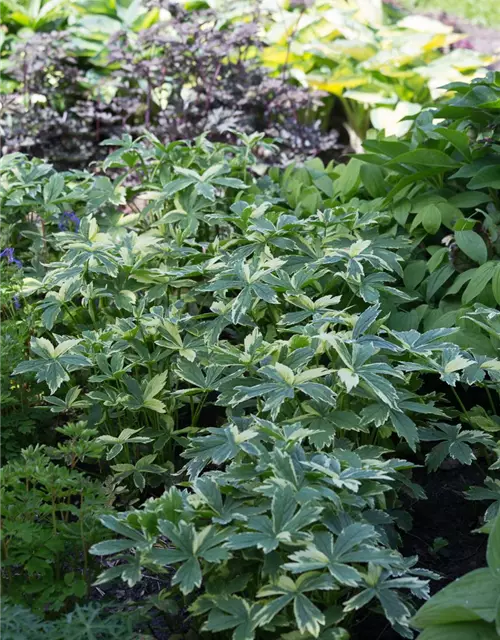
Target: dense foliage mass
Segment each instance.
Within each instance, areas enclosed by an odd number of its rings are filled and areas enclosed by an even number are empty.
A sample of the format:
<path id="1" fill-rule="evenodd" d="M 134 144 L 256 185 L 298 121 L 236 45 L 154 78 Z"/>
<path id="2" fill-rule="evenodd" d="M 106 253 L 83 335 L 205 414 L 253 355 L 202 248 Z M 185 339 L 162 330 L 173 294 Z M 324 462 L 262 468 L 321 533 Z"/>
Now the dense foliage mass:
<path id="1" fill-rule="evenodd" d="M 311 159 L 298 166 L 264 168 L 261 155 L 277 152 L 265 134 L 233 133 L 237 143 L 210 142 L 206 136 L 165 144 L 151 131 L 139 138 L 126 134 L 104 142 L 109 154 L 94 171 L 56 170 L 51 164 L 15 152 L 0 160 L 2 220 L 2 452 L 2 569 L 5 637 L 66 637 L 69 624 L 75 637 L 130 638 L 159 611 L 174 632 L 187 622 L 192 631 L 231 638 L 347 639 L 363 610 L 379 612 L 402 638 L 424 628 L 421 638 L 451 638 L 463 620 L 486 638 L 495 637 L 498 554 L 498 432 L 500 316 L 498 105 L 500 101 L 500 74 L 448 87 L 455 95 L 443 105 L 417 114 L 405 138 L 370 135 L 361 152 L 344 164 Z M 491 531 L 487 565 L 436 595 L 416 614 L 436 575 L 400 550 L 411 523 L 407 505 L 426 496 L 412 474 L 423 463 L 430 474 L 451 461 L 468 466 L 478 460 L 490 471 L 484 487 L 472 487 L 466 497 L 488 501 L 484 531 Z M 161 586 L 133 617 L 116 614 L 117 603 L 83 604 L 121 581 L 131 590 L 153 576 Z M 475 600 L 456 612 L 462 589 L 488 591 L 488 605 Z"/>
<path id="2" fill-rule="evenodd" d="M 172 2 L 150 8 L 139 1 L 112 2 L 83 0 L 71 4 L 55 0 L 25 4 L 4 0 L 0 4 L 7 31 L 0 32 L 1 61 L 2 65 L 0 124 L 5 152 L 20 151 L 49 159 L 61 168 L 86 167 L 89 161 L 103 158 L 98 144 L 111 136 L 152 132 L 164 143 L 209 132 L 213 140 L 234 142 L 233 128 L 250 134 L 257 130 L 280 140 L 281 164 L 315 155 L 335 157 L 339 131 L 357 150 L 370 125 L 390 133 L 406 132 L 406 123 L 399 120 L 442 96 L 441 86 L 447 82 L 469 79 L 493 59 L 457 46 L 462 37 L 438 21 L 384 13 L 375 1 L 343 0 L 297 3 L 280 0 L 264 3 L 247 0 L 239 2 Z"/>

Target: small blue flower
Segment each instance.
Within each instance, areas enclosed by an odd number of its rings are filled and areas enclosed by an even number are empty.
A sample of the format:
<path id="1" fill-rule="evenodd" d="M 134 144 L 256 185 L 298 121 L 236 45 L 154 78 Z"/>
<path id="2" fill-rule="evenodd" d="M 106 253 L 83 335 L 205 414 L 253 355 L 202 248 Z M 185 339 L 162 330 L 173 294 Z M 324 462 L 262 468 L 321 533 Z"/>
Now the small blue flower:
<path id="1" fill-rule="evenodd" d="M 16 309 L 20 309 L 22 305 L 21 304 L 20 299 L 18 294 L 15 294 L 12 299 L 13 300 L 14 308 Z"/>
<path id="2" fill-rule="evenodd" d="M 71 222 L 75 225 L 75 230 L 79 230 L 80 219 L 74 212 L 70 211 L 66 211 L 61 214 L 58 223 L 58 228 L 62 231 L 69 229 L 69 223 Z"/>
<path id="3" fill-rule="evenodd" d="M 14 249 L 10 247 L 6 248 L 0 252 L 0 258 L 6 258 L 8 263 L 12 263 L 16 265 L 17 267 L 22 268 L 22 262 L 14 256 Z"/>

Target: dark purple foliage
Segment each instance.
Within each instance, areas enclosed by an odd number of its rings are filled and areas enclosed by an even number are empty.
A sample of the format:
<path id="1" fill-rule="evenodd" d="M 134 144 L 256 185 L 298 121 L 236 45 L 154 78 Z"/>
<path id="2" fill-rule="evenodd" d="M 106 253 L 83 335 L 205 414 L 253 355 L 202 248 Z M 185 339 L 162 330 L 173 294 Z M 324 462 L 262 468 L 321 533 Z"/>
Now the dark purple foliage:
<path id="1" fill-rule="evenodd" d="M 71 52 L 71 38 L 64 32 L 36 34 L 16 46 L 10 58 L 9 75 L 20 83 L 19 91 L 7 97 L 0 124 L 4 132 L 4 151 L 20 150 L 44 157 L 64 168 L 83 166 L 105 152 L 98 145 L 102 140 L 127 132 L 137 136 L 147 128 L 164 142 L 194 137 L 206 131 L 213 140 L 232 141 L 231 128 L 247 132 L 258 131 L 279 139 L 284 161 L 334 148 L 338 134 L 322 135 L 312 115 L 319 103 L 319 95 L 291 84 L 284 75 L 272 78 L 250 53 L 252 49 L 261 47 L 258 36 L 258 14 L 250 23 L 217 25 L 214 14 L 207 10 L 187 12 L 177 5 L 168 6 L 174 18 L 167 23 L 160 23 L 137 34 L 121 31 L 114 34 L 108 44 L 108 62 L 105 69 L 98 67 L 91 71 L 101 73 L 103 83 L 116 82 L 117 92 L 110 102 L 99 98 L 99 84 L 89 85 L 87 70 L 90 64 L 87 58 L 77 59 Z M 47 101 L 26 107 L 25 98 L 32 94 L 44 95 Z"/>

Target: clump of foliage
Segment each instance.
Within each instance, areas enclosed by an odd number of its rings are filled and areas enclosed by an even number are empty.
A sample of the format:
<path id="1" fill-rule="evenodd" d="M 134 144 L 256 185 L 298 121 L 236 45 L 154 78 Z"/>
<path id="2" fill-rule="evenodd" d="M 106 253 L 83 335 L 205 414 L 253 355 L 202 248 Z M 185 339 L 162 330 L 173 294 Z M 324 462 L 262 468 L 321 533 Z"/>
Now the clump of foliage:
<path id="1" fill-rule="evenodd" d="M 386 453 L 396 447 L 406 457 L 431 440 L 428 465 L 435 470 L 448 455 L 470 465 L 479 447 L 493 448 L 493 439 L 480 430 L 462 430 L 455 418 L 458 412 L 434 392 L 422 392 L 423 375 L 438 376 L 445 385 L 470 384 L 476 377 L 497 375 L 498 363 L 453 344 L 453 327 L 421 332 L 391 329 L 389 319 L 414 299 L 396 285 L 402 281 L 404 256 L 411 251 L 411 241 L 395 230 L 390 212 L 379 211 L 382 200 L 352 200 L 359 186 L 355 163 L 336 167 L 312 160 L 303 169 L 271 170 L 264 179 L 252 174 L 259 138 L 243 140 L 248 148 L 212 144 L 202 137 L 196 144 L 176 143 L 166 146 L 151 136 L 142 143 L 123 137 L 103 166 L 118 172 L 116 180 L 79 174 L 79 223 L 60 231 L 57 226 L 71 174 L 44 173 L 39 179 L 46 186 L 28 190 L 35 202 L 57 182 L 58 196 L 45 224 L 47 252 L 57 251 L 57 261 L 45 263 L 42 275 L 27 271 L 22 293 L 35 304 L 39 324 L 31 342 L 32 358 L 19 364 L 14 373 L 33 375 L 51 391 L 45 400 L 62 417 L 80 408 L 96 436 L 90 442 L 106 451 L 111 487 L 121 487 L 121 500 L 137 500 L 153 489 L 187 481 L 190 490 L 171 488 L 161 497 L 121 516 L 104 515 L 100 522 L 123 537 L 98 543 L 91 550 L 96 556 L 128 552 L 100 580 L 122 576 L 131 586 L 141 579 L 142 567 L 161 572 L 176 564 L 171 591 L 185 597 L 206 629 L 220 632 L 230 628 L 250 639 L 259 628 L 316 635 L 327 629 L 348 627 L 352 612 L 370 603 L 378 608 L 401 634 L 411 637 L 408 625 L 414 608 L 413 598 L 427 596 L 427 575 L 398 553 L 400 492 L 421 495 L 408 476 L 412 462 Z M 146 200 L 129 213 L 120 213 L 115 206 Z M 227 580 L 237 565 L 245 577 L 234 585 Z M 9 172 L 26 161 L 16 156 L 5 161 Z M 140 183 L 124 181 L 132 171 L 144 177 Z M 24 201 L 24 189 L 18 186 L 16 206 Z M 204 593 L 192 603 L 191 594 L 202 586 Z M 34 233 L 34 251 L 41 245 Z"/>
<path id="2" fill-rule="evenodd" d="M 105 492 L 100 484 L 90 480 L 74 469 L 52 463 L 40 447 L 30 447 L 22 451 L 20 459 L 10 461 L 1 470 L 1 508 L 2 526 L 1 531 L 2 583 L 3 593 L 18 603 L 39 612 L 60 610 L 70 602 L 88 595 L 95 572 L 87 551 L 94 541 L 102 537 L 102 529 L 94 516 L 105 510 L 108 501 Z"/>
<path id="3" fill-rule="evenodd" d="M 266 45 L 261 54 L 261 61 L 278 75 L 284 73 L 294 82 L 327 92 L 330 96 L 325 102 L 323 118 L 326 125 L 337 102 L 341 103 L 353 141 L 365 137 L 370 126 L 401 135 L 407 130 L 405 122 L 398 122 L 407 115 L 417 113 L 423 105 L 427 105 L 443 95 L 442 85 L 454 81 L 466 81 L 479 74 L 481 68 L 493 60 L 472 50 L 459 49 L 451 50 L 452 45 L 465 36 L 451 32 L 452 28 L 438 21 L 420 16 L 406 16 L 393 21 L 385 19 L 382 2 L 361 2 L 357 0 L 290 2 L 278 0 L 263 14 L 264 41 Z M 244 3 L 236 8 L 226 7 L 230 19 L 240 18 L 247 19 L 251 3 Z"/>
<path id="4" fill-rule="evenodd" d="M 25 640 L 66 640 L 70 636 L 76 640 L 131 640 L 136 639 L 146 640 L 147 636 L 143 634 L 139 635 L 133 632 L 132 616 L 126 616 L 121 613 L 109 613 L 97 604 L 93 604 L 81 606 L 77 605 L 74 610 L 57 620 L 47 621 L 22 606 L 13 604 L 4 599 L 1 608 L 1 618 L 0 629 L 4 640 L 17 640 L 21 638 Z"/>
<path id="5" fill-rule="evenodd" d="M 332 155 L 344 120 L 355 149 L 371 125 L 389 133 L 404 133 L 408 123 L 399 121 L 442 95 L 441 86 L 447 82 L 469 79 L 493 59 L 465 49 L 449 50 L 460 37 L 441 22 L 410 16 L 385 25 L 382 7 L 353 1 L 293 3 L 279 2 L 264 7 L 252 0 L 233 4 L 174 3 L 148 8 L 140 2 L 107 4 L 81 1 L 69 7 L 57 2 L 36 4 L 27 9 L 11 0 L 3 3 L 8 31 L 1 44 L 3 61 L 1 126 L 5 152 L 19 150 L 51 159 L 61 167 L 85 167 L 91 160 L 102 158 L 97 146 L 101 140 L 127 132 L 136 136 L 147 128 L 165 142 L 210 133 L 214 140 L 234 140 L 229 131 L 233 127 L 251 134 L 256 129 L 280 140 L 284 164 L 291 159 L 320 154 Z"/>
<path id="6" fill-rule="evenodd" d="M 498 225 L 500 220 L 498 192 L 500 177 L 498 166 L 498 111 L 495 105 L 500 96 L 500 74 L 495 72 L 470 84 L 458 83 L 450 86 L 457 94 L 441 108 L 426 111 L 416 117 L 412 130 L 406 139 L 376 138 L 365 142 L 365 153 L 358 156 L 363 163 L 359 168 L 359 178 L 366 190 L 380 196 L 399 226 L 404 227 L 414 239 L 412 258 L 405 267 L 404 280 L 409 294 L 418 296 L 423 304 L 398 318 L 401 327 L 410 329 L 422 326 L 427 329 L 460 325 L 461 329 L 456 338 L 459 344 L 473 346 L 485 354 L 495 354 L 495 348 L 488 337 L 461 319 L 475 302 L 492 307 L 500 303 L 500 274 Z"/>
<path id="7" fill-rule="evenodd" d="M 449 264 L 456 287 L 461 277 L 448 246 L 431 249 L 441 238 L 441 223 L 491 246 L 476 222 L 487 218 L 488 235 L 497 233 L 498 200 L 489 170 L 484 185 L 470 184 L 479 169 L 496 167 L 495 115 L 498 75 L 477 82 L 445 106 L 419 114 L 405 140 L 376 136 L 366 142 L 366 152 L 341 165 L 314 159 L 297 166 L 261 168 L 260 157 L 273 150 L 264 133 L 237 134 L 239 145 L 208 141 L 207 136 L 165 144 L 155 135 L 115 137 L 105 144 L 113 149 L 95 171 L 57 171 L 47 163 L 15 153 L 1 159 L 4 260 L 12 275 L 1 296 L 7 300 L 14 285 L 22 308 L 4 311 L 15 319 L 30 314 L 29 351 L 13 367 L 12 384 L 39 395 L 38 402 L 55 423 L 35 436 L 46 448 L 29 449 L 6 466 L 8 522 L 13 532 L 19 520 L 32 538 L 21 549 L 13 535 L 6 551 L 44 552 L 51 562 L 30 566 L 20 555 L 8 556 L 19 601 L 41 611 L 45 592 L 30 592 L 32 583 L 55 585 L 50 601 L 68 609 L 87 586 L 63 574 L 77 572 L 59 559 L 66 548 L 81 549 L 82 557 L 107 558 L 97 583 L 120 579 L 132 587 L 152 572 L 171 580 L 157 599 L 168 612 L 188 606 L 196 627 L 235 639 L 268 636 L 346 638 L 358 611 L 367 607 L 383 615 L 402 637 L 412 637 L 411 620 L 434 575 L 397 550 L 410 525 L 404 502 L 425 497 L 411 475 L 417 463 L 435 472 L 448 459 L 469 465 L 480 456 L 491 463 L 487 487 L 471 489 L 470 495 L 493 501 L 486 518 L 493 517 L 500 501 L 494 476 L 498 455 L 496 407 L 499 399 L 498 320 L 491 277 L 477 296 L 453 300 L 454 320 L 445 319 L 440 301 L 449 279 L 424 280 L 434 254 L 437 270 Z M 484 393 L 491 405 L 483 413 L 469 401 L 469 392 Z M 36 538 L 56 531 L 48 551 Z M 497 271 L 498 260 L 494 249 L 483 261 Z M 472 227 L 462 212 L 478 208 Z M 85 575 L 93 579 L 95 566 L 89 558 Z M 492 144 L 484 145 L 485 130 L 491 130 Z M 30 510 L 18 506 L 28 494 Z"/>

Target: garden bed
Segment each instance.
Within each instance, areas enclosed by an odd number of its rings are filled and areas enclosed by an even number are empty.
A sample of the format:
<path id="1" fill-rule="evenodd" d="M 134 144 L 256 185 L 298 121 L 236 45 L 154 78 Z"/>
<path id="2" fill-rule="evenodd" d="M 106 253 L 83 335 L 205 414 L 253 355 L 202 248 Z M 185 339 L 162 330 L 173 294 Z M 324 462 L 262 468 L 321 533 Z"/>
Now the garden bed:
<path id="1" fill-rule="evenodd" d="M 498 639 L 500 547 L 499 411 L 500 393 L 500 148 L 498 117 L 500 74 L 480 68 L 493 58 L 457 46 L 456 36 L 444 25 L 389 16 L 384 26 L 364 15 L 313 3 L 263 13 L 248 3 L 227 10 L 169 4 L 170 15 L 138 4 L 83 4 L 23 18 L 12 12 L 3 51 L 5 65 L 3 127 L 8 129 L 0 171 L 1 238 L 2 460 L 1 479 L 2 639 L 140 640 L 219 637 L 223 640 L 392 640 L 397 638 Z M 28 38 L 16 21 L 23 19 L 36 33 Z"/>

